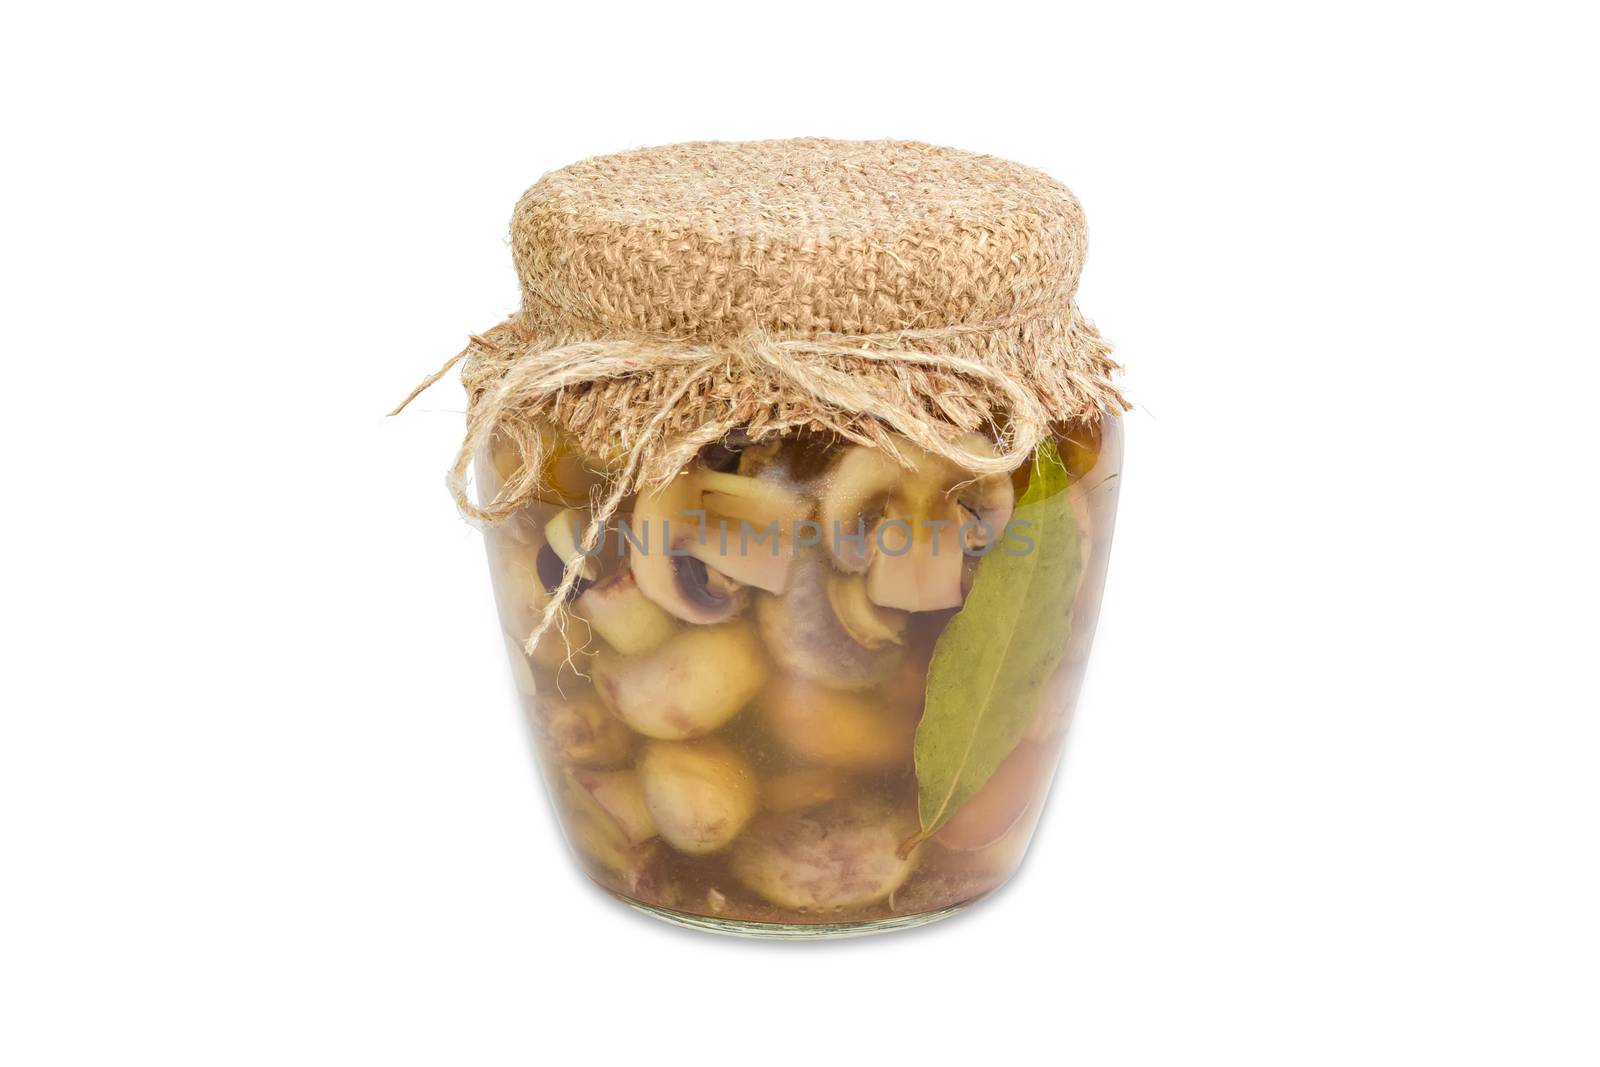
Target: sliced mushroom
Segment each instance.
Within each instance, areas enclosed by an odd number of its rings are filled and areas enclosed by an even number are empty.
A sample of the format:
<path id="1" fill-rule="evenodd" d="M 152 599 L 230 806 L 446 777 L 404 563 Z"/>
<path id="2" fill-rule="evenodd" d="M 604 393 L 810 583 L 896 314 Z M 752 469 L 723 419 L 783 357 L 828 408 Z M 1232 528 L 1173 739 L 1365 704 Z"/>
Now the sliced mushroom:
<path id="1" fill-rule="evenodd" d="M 979 555 L 981 551 L 999 542 L 1012 515 L 1015 503 L 1015 488 L 1009 475 L 999 474 L 964 482 L 954 493 L 963 518 L 960 530 L 963 548 L 968 555 Z"/>
<path id="2" fill-rule="evenodd" d="M 730 844 L 755 813 L 758 801 L 757 781 L 747 762 L 729 745 L 710 739 L 690 742 L 652 742 L 639 762 L 639 775 L 648 812 L 663 839 L 675 849 L 694 855 L 715 852 Z"/>
<path id="3" fill-rule="evenodd" d="M 821 496 L 819 517 L 837 566 L 848 573 L 866 573 L 873 559 L 875 534 L 901 484 L 909 476 L 887 454 L 877 449 L 853 445 L 846 450 L 828 474 L 825 489 Z"/>
<path id="4" fill-rule="evenodd" d="M 634 512 L 634 556 L 631 564 L 643 593 L 663 608 L 683 620 L 702 624 L 726 620 L 744 607 L 743 586 L 781 593 L 786 588 L 795 555 L 795 530 L 812 514 L 812 501 L 776 483 L 722 471 L 697 469 L 681 475 L 663 491 L 641 497 Z"/>
<path id="5" fill-rule="evenodd" d="M 544 530 L 546 542 L 564 567 L 576 559 L 581 559 L 580 574 L 584 579 L 593 580 L 599 576 L 599 564 L 591 555 L 585 555 L 580 549 L 580 541 L 587 529 L 589 521 L 587 514 L 574 509 L 562 509 L 546 525 Z"/>
<path id="6" fill-rule="evenodd" d="M 709 514 L 744 520 L 760 526 L 775 523 L 786 529 L 810 517 L 814 506 L 805 496 L 776 482 L 731 473 L 703 470 L 695 474 L 695 483 L 700 492 L 703 506 Z"/>
<path id="7" fill-rule="evenodd" d="M 834 688 L 850 690 L 868 689 L 892 672 L 902 653 L 898 646 L 890 644 L 871 649 L 856 640 L 835 613 L 828 594 L 829 565 L 817 556 L 808 556 L 796 562 L 789 590 L 782 596 L 759 595 L 756 613 L 761 634 L 773 659 L 789 672 Z"/>
<path id="8" fill-rule="evenodd" d="M 590 694 L 566 700 L 546 700 L 538 707 L 535 723 L 549 750 L 563 763 L 582 767 L 607 768 L 620 766 L 628 760 L 633 744 L 633 737 L 625 726 Z"/>
<path id="9" fill-rule="evenodd" d="M 734 846 L 730 863 L 733 873 L 745 886 L 777 906 L 796 909 L 841 910 L 865 906 L 883 899 L 905 882 L 918 860 L 915 851 L 902 859 L 899 846 L 916 831 L 915 818 L 906 810 L 896 810 L 872 800 L 841 801 L 808 811 L 766 814 L 755 820 Z"/>
<path id="10" fill-rule="evenodd" d="M 885 707 L 864 695 L 833 689 L 787 675 L 772 680 L 757 700 L 763 725 L 795 759 L 855 771 L 887 770 L 910 765 L 918 716 L 903 707 Z"/>
<path id="11" fill-rule="evenodd" d="M 595 689 L 608 707 L 637 732 L 656 739 L 679 740 L 709 734 L 737 714 L 760 690 L 769 672 L 759 641 L 747 623 L 738 621 L 714 626 L 685 628 L 651 651 L 631 658 L 604 651 L 595 660 L 593 674 Z"/>
<path id="12" fill-rule="evenodd" d="M 829 603 L 841 624 L 854 640 L 865 648 L 875 649 L 886 643 L 902 645 L 908 617 L 906 612 L 879 606 L 867 595 L 865 578 L 858 574 L 835 573 L 828 574 L 826 585 Z"/>
<path id="13" fill-rule="evenodd" d="M 809 518 L 813 509 L 812 501 L 773 482 L 729 473 L 701 470 L 693 478 L 699 493 L 699 509 L 705 513 L 705 526 L 686 549 L 691 555 L 738 583 L 778 594 L 786 589 L 796 553 L 794 542 L 798 525 Z"/>
<path id="14" fill-rule="evenodd" d="M 875 556 L 867 575 L 867 594 L 875 603 L 908 611 L 936 611 L 960 606 L 962 602 L 962 571 L 965 558 L 961 550 L 960 531 L 955 519 L 925 514 L 903 515 L 891 508 L 875 535 Z"/>
<path id="15" fill-rule="evenodd" d="M 966 552 L 980 551 L 998 538 L 1010 516 L 1014 498 L 1010 475 L 1000 474 L 976 477 L 902 440 L 896 446 L 913 466 L 909 473 L 883 451 L 858 446 L 846 452 L 832 472 L 821 502 L 820 518 L 838 567 L 849 573 L 867 573 L 867 593 L 879 606 L 917 612 L 957 607 L 962 603 L 962 567 Z M 963 441 L 970 450 L 992 452 L 992 446 L 976 434 Z"/>
<path id="16" fill-rule="evenodd" d="M 689 554 L 689 548 L 699 541 L 705 529 L 704 517 L 698 514 L 696 481 L 692 475 L 682 475 L 661 492 L 642 495 L 635 508 L 630 530 L 638 542 L 631 547 L 630 568 L 641 592 L 658 606 L 683 621 L 705 625 L 726 621 L 743 610 L 748 597 L 739 584 L 708 568 L 703 561 Z"/>
<path id="17" fill-rule="evenodd" d="M 625 656 L 642 654 L 659 646 L 680 629 L 677 621 L 643 594 L 630 570 L 621 572 L 591 587 L 576 600 L 574 609 L 612 649 Z"/>

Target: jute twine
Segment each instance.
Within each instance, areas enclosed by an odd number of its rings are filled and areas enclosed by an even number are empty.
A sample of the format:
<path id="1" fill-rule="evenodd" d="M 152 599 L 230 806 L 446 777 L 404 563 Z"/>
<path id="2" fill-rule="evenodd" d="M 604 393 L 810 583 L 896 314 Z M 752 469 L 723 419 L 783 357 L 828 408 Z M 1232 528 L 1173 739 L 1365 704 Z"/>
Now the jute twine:
<path id="1" fill-rule="evenodd" d="M 1127 407 L 1114 384 L 1110 349 L 1073 301 L 1087 243 L 1081 208 L 1068 189 L 1039 172 L 1006 161 L 910 142 L 803 140 L 675 145 L 588 160 L 547 175 L 522 197 L 512 221 L 512 244 L 524 297 L 520 313 L 480 335 L 412 392 L 396 413 L 460 362 L 469 403 L 466 436 L 447 478 L 461 513 L 487 526 L 506 519 L 541 495 L 546 443 L 540 426 L 556 426 L 607 470 L 581 543 L 592 551 L 625 498 L 669 483 L 702 448 L 738 429 L 752 441 L 797 431 L 819 432 L 885 452 L 908 466 L 903 441 L 976 474 L 1013 470 L 1060 423 L 1093 421 Z M 521 451 L 522 465 L 489 500 L 475 504 L 468 494 L 472 464 L 497 434 Z M 529 651 L 557 619 L 584 561 L 575 557 L 528 640 Z M 993 449 L 973 450 L 973 431 L 994 443 Z"/>

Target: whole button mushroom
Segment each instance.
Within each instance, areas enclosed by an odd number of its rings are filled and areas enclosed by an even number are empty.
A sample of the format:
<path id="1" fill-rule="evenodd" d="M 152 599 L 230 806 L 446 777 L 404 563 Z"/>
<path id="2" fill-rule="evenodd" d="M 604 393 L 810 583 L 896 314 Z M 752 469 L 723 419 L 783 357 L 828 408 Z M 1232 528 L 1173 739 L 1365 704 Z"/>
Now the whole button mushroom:
<path id="1" fill-rule="evenodd" d="M 764 810 L 775 812 L 790 812 L 819 806 L 839 798 L 848 787 L 848 779 L 839 771 L 824 767 L 805 767 L 775 775 L 764 780 L 761 787 L 761 799 Z"/>
<path id="2" fill-rule="evenodd" d="M 738 840 L 731 855 L 731 871 L 745 886 L 780 908 L 838 910 L 867 906 L 885 898 L 904 883 L 916 864 L 916 852 L 901 858 L 899 846 L 917 830 L 915 819 L 908 811 L 896 811 L 874 800 L 839 801 L 808 811 L 763 814 Z"/>
<path id="3" fill-rule="evenodd" d="M 865 695 L 834 689 L 786 675 L 771 682 L 757 700 L 763 726 L 795 757 L 803 762 L 819 763 L 849 771 L 887 770 L 910 765 L 918 716 L 915 708 L 888 706 Z"/>
<path id="4" fill-rule="evenodd" d="M 731 747 L 719 741 L 708 739 L 690 742 L 651 742 L 639 762 L 638 772 L 646 808 L 662 839 L 679 851 L 692 854 L 717 852 L 732 842 L 756 812 L 759 797 L 757 781 L 748 763 Z"/>
<path id="5" fill-rule="evenodd" d="M 648 737 L 665 740 L 682 740 L 711 733 L 738 713 L 757 694 L 767 679 L 769 669 L 759 641 L 747 623 L 737 621 L 715 626 L 685 628 L 649 652 L 628 658 L 606 650 L 595 657 L 593 672 L 594 687 L 603 702 L 632 729 Z"/>
<path id="6" fill-rule="evenodd" d="M 630 826 L 603 805 L 583 783 L 570 773 L 562 778 L 558 794 L 567 814 L 566 832 L 571 845 L 601 872 L 605 880 L 628 892 L 638 892 L 647 886 L 659 842 L 641 839 L 642 826 L 633 813 L 623 811 L 624 817 L 634 823 Z"/>
<path id="7" fill-rule="evenodd" d="M 679 476 L 663 490 L 640 496 L 629 527 L 634 539 L 630 564 L 641 592 L 660 607 L 683 621 L 700 624 L 717 623 L 738 614 L 746 604 L 745 586 L 781 593 L 787 586 L 794 557 L 793 535 L 797 524 L 811 516 L 813 502 L 769 481 L 699 468 Z"/>
<path id="8" fill-rule="evenodd" d="M 589 793 L 600 810 L 610 817 L 632 846 L 656 837 L 657 831 L 645 801 L 642 786 L 637 773 L 631 769 L 603 771 L 581 769 L 573 772 L 573 780 Z"/>
<path id="9" fill-rule="evenodd" d="M 619 766 L 627 761 L 635 739 L 626 727 L 592 696 L 584 695 L 568 700 L 540 699 L 535 722 L 549 749 L 561 761 L 572 766 L 606 768 Z"/>
<path id="10" fill-rule="evenodd" d="M 623 655 L 636 655 L 655 649 L 679 629 L 679 622 L 641 593 L 632 571 L 624 571 L 588 588 L 574 603 L 574 613 L 587 622 L 606 644 Z"/>
<path id="11" fill-rule="evenodd" d="M 856 446 L 847 451 L 833 470 L 821 500 L 820 519 L 837 566 L 848 573 L 867 573 L 867 595 L 879 606 L 917 612 L 959 607 L 962 602 L 962 575 L 965 552 L 977 552 L 998 540 L 1011 516 L 1015 491 L 1010 474 L 976 476 L 901 440 L 895 446 L 911 465 L 909 472 L 884 450 Z M 975 453 L 993 454 L 993 446 L 977 435 L 968 435 L 961 444 Z"/>

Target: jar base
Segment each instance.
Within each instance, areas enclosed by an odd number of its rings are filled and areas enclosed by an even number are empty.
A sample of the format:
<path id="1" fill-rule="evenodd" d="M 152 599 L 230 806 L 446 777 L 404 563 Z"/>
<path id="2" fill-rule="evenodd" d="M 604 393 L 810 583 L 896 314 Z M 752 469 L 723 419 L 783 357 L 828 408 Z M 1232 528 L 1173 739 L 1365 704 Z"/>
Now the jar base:
<path id="1" fill-rule="evenodd" d="M 770 923 L 702 915 L 672 910 L 644 903 L 608 890 L 609 895 L 635 910 L 676 926 L 730 936 L 764 940 L 813 940 L 849 938 L 916 928 L 948 918 L 964 911 L 984 898 L 979 897 L 929 912 L 850 922 L 826 923 Z"/>

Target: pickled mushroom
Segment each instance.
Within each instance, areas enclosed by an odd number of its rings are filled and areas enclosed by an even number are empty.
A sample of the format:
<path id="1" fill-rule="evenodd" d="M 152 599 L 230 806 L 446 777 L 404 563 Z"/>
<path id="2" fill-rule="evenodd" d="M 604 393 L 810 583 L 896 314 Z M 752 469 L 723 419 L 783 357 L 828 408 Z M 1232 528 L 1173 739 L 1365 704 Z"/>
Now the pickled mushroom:
<path id="1" fill-rule="evenodd" d="M 557 513 L 544 527 L 545 541 L 564 568 L 575 560 L 580 560 L 579 573 L 582 578 L 592 581 L 599 576 L 599 566 L 593 555 L 585 555 L 580 548 L 580 540 L 587 530 L 589 519 L 582 511 L 566 509 Z"/>
<path id="2" fill-rule="evenodd" d="M 612 814 L 605 809 L 585 787 L 569 774 L 562 781 L 559 794 L 567 814 L 567 836 L 573 847 L 628 892 L 636 892 L 648 885 L 658 843 L 652 840 L 635 843 Z"/>
<path id="3" fill-rule="evenodd" d="M 781 593 L 786 589 L 795 555 L 794 538 L 798 525 L 809 518 L 814 506 L 811 501 L 771 482 L 735 474 L 703 470 L 696 475 L 696 487 L 701 491 L 700 507 L 705 513 L 705 533 L 688 546 L 688 553 L 737 582 L 769 592 Z"/>
<path id="4" fill-rule="evenodd" d="M 608 768 L 620 766 L 627 761 L 633 747 L 633 737 L 625 726 L 590 694 L 571 699 L 546 701 L 536 710 L 535 723 L 551 753 L 564 763 L 584 767 Z"/>
<path id="5" fill-rule="evenodd" d="M 677 850 L 692 854 L 717 852 L 733 841 L 757 810 L 758 786 L 751 767 L 733 748 L 717 740 L 706 740 L 683 742 L 651 742 L 639 762 L 639 778 L 646 807 L 663 840 Z"/>
<path id="6" fill-rule="evenodd" d="M 823 767 L 808 767 L 775 775 L 766 779 L 761 786 L 762 807 L 769 812 L 791 812 L 819 806 L 839 798 L 847 787 L 848 779 L 838 771 Z"/>
<path id="7" fill-rule="evenodd" d="M 587 622 L 605 643 L 621 655 L 636 655 L 650 651 L 662 644 L 678 630 L 677 621 L 640 591 L 631 571 L 624 571 L 591 587 L 578 598 L 574 606 L 575 614 Z"/>
<path id="8" fill-rule="evenodd" d="M 886 643 L 902 644 L 908 617 L 905 612 L 880 606 L 869 599 L 863 576 L 835 572 L 828 575 L 826 586 L 829 603 L 840 623 L 855 641 L 867 649 L 875 649 Z"/>
<path id="9" fill-rule="evenodd" d="M 917 720 L 914 708 L 884 706 L 866 696 L 831 688 L 785 675 L 772 681 L 757 699 L 763 725 L 796 759 L 854 771 L 887 770 L 911 764 Z"/>
<path id="10" fill-rule="evenodd" d="M 598 807 L 611 818 L 630 844 L 636 845 L 656 836 L 657 830 L 647 806 L 638 774 L 632 770 L 597 771 L 593 770 L 578 770 L 573 773 L 574 781 L 589 793 Z"/>
<path id="11" fill-rule="evenodd" d="M 768 677 L 765 655 L 749 624 L 737 621 L 714 626 L 692 627 L 680 631 L 652 650 L 636 656 L 623 656 L 613 652 L 601 652 L 594 660 L 593 681 L 601 700 L 629 726 L 648 737 L 665 740 L 680 740 L 708 734 L 736 715 L 759 691 Z"/>
<path id="12" fill-rule="evenodd" d="M 499 579 L 495 585 L 497 605 L 503 626 L 508 635 L 521 645 L 532 632 L 551 596 L 539 574 L 538 559 L 543 543 L 532 544 L 491 534 L 488 540 L 489 557 Z"/>
<path id="13" fill-rule="evenodd" d="M 895 810 L 876 800 L 841 801 L 805 812 L 767 813 L 758 818 L 736 842 L 731 857 L 731 871 L 745 886 L 773 904 L 792 909 L 845 909 L 865 906 L 884 899 L 903 884 L 917 863 L 917 852 L 901 858 L 898 848 L 916 829 L 915 818 L 906 810 Z"/>
<path id="14" fill-rule="evenodd" d="M 882 450 L 856 446 L 841 457 L 821 502 L 821 522 L 829 538 L 836 566 L 849 573 L 866 573 L 869 598 L 882 607 L 917 612 L 957 607 L 962 603 L 962 572 L 967 553 L 980 551 L 998 539 L 1011 515 L 1015 493 L 1009 474 L 975 476 L 903 440 L 896 445 L 912 467 L 908 471 Z M 962 441 L 971 450 L 992 453 L 992 444 L 974 434 Z"/>
<path id="15" fill-rule="evenodd" d="M 837 616 L 828 593 L 829 566 L 822 560 L 810 555 L 796 564 L 789 590 L 782 596 L 761 595 L 757 601 L 756 615 L 761 634 L 773 659 L 782 667 L 799 676 L 837 689 L 860 690 L 872 687 L 893 672 L 902 654 L 900 647 L 889 643 L 875 648 L 859 643 Z"/>
<path id="16" fill-rule="evenodd" d="M 742 611 L 748 598 L 741 585 L 687 553 L 686 547 L 701 537 L 701 525 L 693 518 L 697 495 L 693 476 L 680 475 L 670 486 L 656 493 L 642 495 L 634 510 L 631 527 L 638 544 L 630 550 L 629 565 L 640 591 L 651 601 L 678 619 L 694 624 L 709 625 L 727 621 Z"/>
<path id="17" fill-rule="evenodd" d="M 780 593 L 786 589 L 795 555 L 794 530 L 812 513 L 813 502 L 776 484 L 727 472 L 699 469 L 681 475 L 664 490 L 642 497 L 636 507 L 634 535 L 643 548 L 635 550 L 633 566 L 644 593 L 669 612 L 688 622 L 705 623 L 725 620 L 744 606 L 738 592 L 745 586 Z"/>

